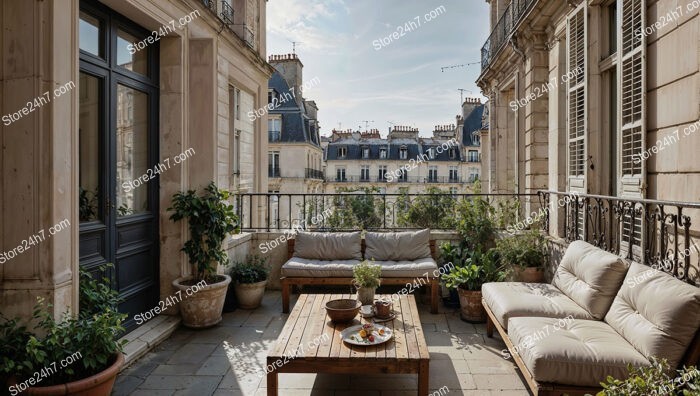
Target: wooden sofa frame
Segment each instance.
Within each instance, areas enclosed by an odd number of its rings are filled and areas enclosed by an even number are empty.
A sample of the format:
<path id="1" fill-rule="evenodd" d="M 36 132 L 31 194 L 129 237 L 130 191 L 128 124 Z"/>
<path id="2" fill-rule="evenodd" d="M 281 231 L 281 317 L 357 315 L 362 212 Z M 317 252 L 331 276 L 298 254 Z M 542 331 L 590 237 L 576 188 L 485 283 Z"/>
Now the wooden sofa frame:
<path id="1" fill-rule="evenodd" d="M 281 277 L 282 297 L 282 305 L 283 313 L 289 313 L 290 305 L 290 295 L 292 286 L 297 285 L 352 285 L 353 278 L 343 277 Z M 431 276 L 428 277 L 428 285 L 430 286 L 431 302 L 431 313 L 436 314 L 438 311 L 439 289 L 439 277 Z M 387 285 L 403 285 L 413 283 L 416 278 L 398 277 L 394 278 L 390 277 L 382 278 L 382 284 Z M 294 253 L 295 239 L 288 239 L 288 260 L 292 258 Z M 436 254 L 436 247 L 434 239 L 429 241 L 431 257 L 437 261 Z M 366 249 L 365 240 L 362 239 L 361 246 L 363 257 Z"/>
<path id="2" fill-rule="evenodd" d="M 541 383 L 536 380 L 525 364 L 503 326 L 498 321 L 486 302 L 482 298 L 482 302 L 487 314 L 487 337 L 492 338 L 494 329 L 495 328 L 501 336 L 527 384 L 534 396 L 559 396 L 563 395 L 576 396 L 594 395 L 603 388 L 578 386 L 550 383 Z M 697 331 L 693 340 L 686 351 L 685 355 L 680 364 L 680 368 L 684 365 L 697 365 L 700 358 L 700 331 Z"/>

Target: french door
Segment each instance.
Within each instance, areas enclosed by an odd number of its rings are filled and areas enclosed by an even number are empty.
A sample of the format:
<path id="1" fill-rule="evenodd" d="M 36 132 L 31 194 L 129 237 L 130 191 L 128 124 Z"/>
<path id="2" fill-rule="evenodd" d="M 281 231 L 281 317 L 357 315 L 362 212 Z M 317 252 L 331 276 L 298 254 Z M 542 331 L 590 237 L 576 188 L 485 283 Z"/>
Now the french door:
<path id="1" fill-rule="evenodd" d="M 122 299 L 119 310 L 129 315 L 124 327 L 129 331 L 137 327 L 133 316 L 156 306 L 159 295 L 158 266 L 159 256 L 158 204 L 158 175 L 150 171 L 158 163 L 158 125 L 157 42 L 137 52 L 130 46 L 146 37 L 148 32 L 112 11 L 92 1 L 81 1 L 80 21 L 79 142 L 79 168 L 80 266 L 96 274 L 104 263 L 113 263 L 114 267 L 105 274 Z"/>

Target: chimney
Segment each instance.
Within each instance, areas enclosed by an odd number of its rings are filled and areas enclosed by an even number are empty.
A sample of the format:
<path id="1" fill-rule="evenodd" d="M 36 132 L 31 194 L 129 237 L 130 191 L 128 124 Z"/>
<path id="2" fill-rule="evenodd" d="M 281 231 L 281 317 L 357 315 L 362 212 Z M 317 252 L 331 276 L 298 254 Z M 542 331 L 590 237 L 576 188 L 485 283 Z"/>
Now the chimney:
<path id="1" fill-rule="evenodd" d="M 303 83 L 303 65 L 296 54 L 286 54 L 284 55 L 271 55 L 269 58 L 269 63 L 280 73 L 287 83 L 289 85 L 291 93 L 297 98 L 301 99 L 302 95 L 300 88 Z"/>
<path id="2" fill-rule="evenodd" d="M 462 116 L 466 119 L 477 107 L 481 105 L 481 100 L 478 98 L 473 98 L 467 97 L 465 101 L 462 105 Z"/>

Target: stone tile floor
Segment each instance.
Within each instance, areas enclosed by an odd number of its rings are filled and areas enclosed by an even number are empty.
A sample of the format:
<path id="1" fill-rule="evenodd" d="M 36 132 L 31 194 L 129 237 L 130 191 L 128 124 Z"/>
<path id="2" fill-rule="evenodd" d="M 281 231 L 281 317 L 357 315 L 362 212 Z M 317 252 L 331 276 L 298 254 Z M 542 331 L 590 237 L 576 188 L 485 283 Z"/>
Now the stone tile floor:
<path id="1" fill-rule="evenodd" d="M 264 367 L 267 350 L 272 347 L 288 316 L 281 313 L 281 292 L 268 291 L 261 307 L 253 311 L 239 310 L 224 315 L 223 322 L 215 328 L 196 331 L 181 327 L 169 338 L 121 373 L 117 379 L 112 395 L 266 395 L 266 380 L 258 374 Z M 418 296 L 420 316 L 430 353 L 430 388 L 435 391 L 443 387 L 442 392 L 434 395 L 529 395 L 514 363 L 502 357 L 501 351 L 506 347 L 497 334 L 490 340 L 485 335 L 485 325 L 473 325 L 460 320 L 458 311 L 442 307 L 439 314 L 430 314 L 428 303 Z M 280 396 L 317 395 L 334 395 L 338 396 L 361 394 L 365 396 L 415 395 L 417 390 L 417 375 L 379 375 L 373 376 L 312 374 L 279 374 Z"/>

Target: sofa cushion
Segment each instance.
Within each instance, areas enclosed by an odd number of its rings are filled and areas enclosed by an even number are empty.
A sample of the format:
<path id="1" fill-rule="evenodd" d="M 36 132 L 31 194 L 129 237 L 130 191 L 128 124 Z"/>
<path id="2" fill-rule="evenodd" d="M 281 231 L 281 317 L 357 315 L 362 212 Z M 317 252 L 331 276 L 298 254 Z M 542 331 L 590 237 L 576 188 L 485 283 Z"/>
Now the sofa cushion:
<path id="1" fill-rule="evenodd" d="M 597 320 L 602 320 L 610 307 L 614 298 L 618 291 L 628 268 L 628 264 L 619 257 L 596 247 L 583 241 L 574 241 L 568 247 L 557 270 L 552 283 L 565 294 L 580 306 L 585 309 Z"/>
<path id="2" fill-rule="evenodd" d="M 294 253 L 294 257 L 309 259 L 328 260 L 362 260 L 361 243 L 361 232 L 351 232 L 347 233 L 333 232 L 326 233 L 320 232 L 298 232 L 295 238 Z"/>
<path id="3" fill-rule="evenodd" d="M 430 230 L 426 229 L 425 230 L 406 232 L 389 232 L 383 233 L 371 232 L 367 232 L 365 236 L 366 249 L 365 252 L 365 259 L 373 259 L 377 261 L 412 261 L 418 259 L 431 257 L 431 253 L 429 245 L 430 235 Z"/>
<path id="4" fill-rule="evenodd" d="M 508 335 L 521 358 L 530 372 L 538 382 L 549 382 L 570 385 L 600 387 L 600 382 L 604 382 L 608 375 L 621 379 L 628 378 L 627 364 L 637 367 L 649 365 L 649 361 L 605 322 L 590 320 L 522 317 L 509 319 Z"/>
<path id="5" fill-rule="evenodd" d="M 281 267 L 281 275 L 284 277 L 353 277 L 353 267 L 361 262 L 360 260 L 324 260 L 310 259 L 293 257 Z"/>
<path id="6" fill-rule="evenodd" d="M 557 318 L 561 318 L 571 315 L 575 318 L 586 319 L 594 319 L 591 315 L 556 288 L 550 284 L 538 283 L 506 282 L 496 282 L 482 284 L 482 297 L 500 324 L 507 329 L 509 318 L 525 316 L 533 316 Z"/>
<path id="7" fill-rule="evenodd" d="M 675 369 L 700 326 L 700 289 L 677 279 L 667 274 L 633 262 L 630 270 L 605 319 L 607 323 L 646 357 L 654 356 L 668 359 L 669 364 Z"/>
<path id="8" fill-rule="evenodd" d="M 429 258 L 422 258 L 411 261 L 374 261 L 374 264 L 381 265 L 381 278 L 401 277 L 416 278 L 434 277 L 440 275 L 436 272 L 438 268 L 436 263 L 432 258 L 428 257 Z"/>

